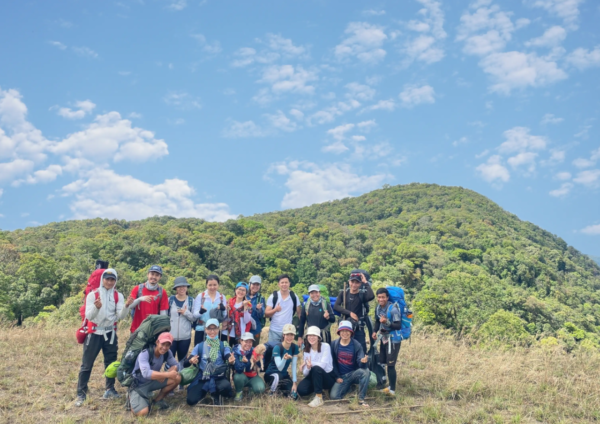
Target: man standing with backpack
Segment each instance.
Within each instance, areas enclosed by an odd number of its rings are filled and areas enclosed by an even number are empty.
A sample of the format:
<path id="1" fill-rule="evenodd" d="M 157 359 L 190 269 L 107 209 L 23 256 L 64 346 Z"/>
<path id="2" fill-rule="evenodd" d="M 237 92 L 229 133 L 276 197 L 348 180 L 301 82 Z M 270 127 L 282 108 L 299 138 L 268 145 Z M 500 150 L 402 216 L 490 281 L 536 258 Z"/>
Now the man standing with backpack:
<path id="1" fill-rule="evenodd" d="M 354 330 L 354 339 L 360 343 L 363 349 L 363 352 L 367 352 L 366 345 L 365 325 L 367 325 L 366 321 L 369 319 L 367 314 L 368 308 L 368 304 L 375 296 L 370 285 L 368 283 L 363 282 L 364 277 L 362 273 L 358 272 L 354 272 L 350 274 L 349 285 L 349 289 L 341 290 L 337 298 L 334 306 L 334 310 L 340 313 L 343 319 L 351 322 Z"/>
<path id="2" fill-rule="evenodd" d="M 314 326 L 319 328 L 323 342 L 329 344 L 331 343 L 330 325 L 335 322 L 335 316 L 330 301 L 321 295 L 319 286 L 316 284 L 309 286 L 309 298 L 302 309 L 301 313 L 299 330 L 298 334 L 299 338 L 299 345 L 302 346 L 305 326 L 307 328 Z"/>
<path id="3" fill-rule="evenodd" d="M 395 368 L 401 345 L 402 336 L 401 332 L 402 320 L 402 313 L 398 304 L 390 302 L 390 294 L 387 288 L 381 288 L 377 290 L 377 305 L 374 316 L 375 320 L 375 326 L 372 336 L 374 344 L 378 338 L 380 338 L 379 355 L 379 360 L 380 364 L 386 367 L 389 384 L 390 385 L 381 392 L 393 396 L 395 395 L 397 375 Z"/>
<path id="4" fill-rule="evenodd" d="M 266 306 L 264 297 L 262 296 L 260 292 L 262 280 L 259 275 L 255 275 L 250 278 L 249 283 L 250 289 L 247 298 L 252 304 L 252 311 L 251 315 L 256 324 L 256 328 L 250 331 L 254 338 L 253 346 L 256 347 L 260 342 L 261 333 L 265 323 L 265 314 Z"/>
<path id="5" fill-rule="evenodd" d="M 292 324 L 294 316 L 300 316 L 301 312 L 301 302 L 297 295 L 292 291 L 290 291 L 290 279 L 287 274 L 283 274 L 277 277 L 280 290 L 269 296 L 265 313 L 266 317 L 271 318 L 268 340 L 268 344 L 272 347 L 284 341 L 283 329 L 286 324 Z"/>
<path id="6" fill-rule="evenodd" d="M 83 355 L 78 380 L 76 406 L 80 406 L 85 402 L 88 390 L 88 383 L 94 363 L 99 353 L 103 352 L 105 368 L 117 360 L 118 351 L 117 328 L 117 321 L 126 317 L 128 312 L 127 307 L 134 301 L 130 299 L 125 304 L 123 294 L 116 292 L 117 272 L 110 268 L 103 271 L 98 289 L 92 291 L 87 295 L 85 305 L 85 313 L 87 333 L 83 345 Z M 115 378 L 107 378 L 105 385 L 106 390 L 103 396 L 104 400 L 121 397 L 114 388 Z"/>
<path id="7" fill-rule="evenodd" d="M 137 329 L 147 316 L 152 315 L 167 315 L 169 308 L 168 296 L 165 295 L 163 289 L 159 284 L 162 274 L 162 268 L 157 265 L 152 265 L 149 270 L 147 282 L 134 287 L 130 296 L 132 302 L 133 318 L 130 330 L 132 334 Z"/>

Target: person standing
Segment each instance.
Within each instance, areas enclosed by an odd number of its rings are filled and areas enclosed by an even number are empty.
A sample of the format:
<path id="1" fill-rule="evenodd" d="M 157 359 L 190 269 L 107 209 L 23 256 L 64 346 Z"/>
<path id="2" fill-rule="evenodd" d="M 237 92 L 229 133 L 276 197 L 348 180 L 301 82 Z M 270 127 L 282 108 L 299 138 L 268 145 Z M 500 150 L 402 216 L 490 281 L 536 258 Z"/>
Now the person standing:
<path id="1" fill-rule="evenodd" d="M 245 298 L 248 292 L 246 283 L 240 282 L 236 285 L 235 296 L 228 301 L 228 310 L 229 312 L 227 333 L 228 331 L 228 343 L 234 346 L 238 344 L 243 334 L 250 331 L 253 327 L 251 313 L 252 305 L 250 301 Z"/>
<path id="2" fill-rule="evenodd" d="M 298 396 L 307 396 L 314 392 L 316 397 L 307 405 L 310 407 L 319 407 L 323 405 L 323 390 L 330 390 L 336 382 L 335 374 L 333 371 L 333 365 L 330 345 L 326 343 L 322 342 L 321 331 L 317 326 L 310 326 L 307 331 L 302 368 L 304 379 L 298 384 Z"/>
<path id="3" fill-rule="evenodd" d="M 252 393 L 256 395 L 264 393 L 265 389 L 265 384 L 263 380 L 258 374 L 258 363 L 253 369 L 252 364 L 252 357 L 254 350 L 253 346 L 254 337 L 249 331 L 242 335 L 240 343 L 233 348 L 233 352 L 235 357 L 234 373 L 233 378 L 236 393 L 235 397 L 235 401 L 241 401 L 243 398 L 243 389 L 248 386 Z"/>
<path id="4" fill-rule="evenodd" d="M 173 291 L 177 293 L 169 297 L 169 312 L 171 327 L 170 333 L 173 337 L 173 341 L 170 347 L 172 354 L 179 362 L 188 355 L 192 334 L 192 326 L 195 320 L 193 314 L 193 298 L 188 295 L 188 289 L 190 285 L 184 276 L 175 278 L 174 282 Z"/>
<path id="5" fill-rule="evenodd" d="M 275 292 L 267 298 L 265 316 L 271 319 L 268 338 L 268 343 L 272 348 L 284 340 L 283 328 L 287 325 L 292 325 L 294 316 L 300 316 L 302 304 L 298 296 L 292 291 L 290 291 L 290 279 L 287 274 L 283 274 L 277 277 L 278 283 L 280 290 Z"/>
<path id="6" fill-rule="evenodd" d="M 254 337 L 253 347 L 256 347 L 260 342 L 261 333 L 265 323 L 265 317 L 266 303 L 264 297 L 260 294 L 262 280 L 259 275 L 254 275 L 249 279 L 250 289 L 247 299 L 251 301 L 252 307 L 252 311 L 251 316 L 255 323 L 256 327 L 250 330 Z"/>
<path id="7" fill-rule="evenodd" d="M 212 318 L 216 319 L 220 323 L 227 319 L 226 297 L 218 291 L 220 283 L 220 279 L 217 275 L 211 274 L 206 279 L 206 290 L 199 294 L 194 301 L 193 310 L 193 315 L 196 320 L 194 340 L 194 347 L 205 340 L 205 322 Z"/>
<path id="8" fill-rule="evenodd" d="M 105 369 L 112 363 L 117 360 L 118 352 L 117 321 L 126 318 L 128 313 L 128 307 L 134 301 L 129 298 L 125 304 L 123 294 L 116 291 L 117 273 L 114 269 L 108 268 L 102 274 L 100 287 L 87 295 L 85 306 L 85 317 L 88 321 L 88 332 L 83 345 L 83 356 L 78 378 L 76 406 L 80 406 L 85 402 L 88 391 L 88 384 L 94 363 L 101 350 L 103 354 Z M 110 399 L 120 397 L 114 386 L 115 378 L 106 377 L 104 399 Z"/>
<path id="9" fill-rule="evenodd" d="M 305 326 L 307 328 L 314 326 L 318 327 L 321 332 L 322 338 L 324 342 L 329 344 L 331 340 L 330 325 L 335 322 L 335 316 L 330 302 L 321 296 L 319 287 L 317 284 L 309 286 L 309 298 L 302 309 L 301 314 L 298 335 L 300 343 L 300 347 L 302 347 Z"/>
<path id="10" fill-rule="evenodd" d="M 369 408 L 369 406 L 365 401 L 370 375 L 367 365 L 368 359 L 363 350 L 361 344 L 352 337 L 354 333 L 351 322 L 347 321 L 341 321 L 338 328 L 339 339 L 334 340 L 331 345 L 333 367 L 333 371 L 335 375 L 336 381 L 330 392 L 330 399 L 335 400 L 342 399 L 350 390 L 353 385 L 358 384 L 358 399 L 359 405 Z"/>
<path id="11" fill-rule="evenodd" d="M 340 313 L 343 319 L 352 323 L 354 334 L 354 340 L 358 341 L 362 346 L 363 352 L 367 352 L 365 330 L 366 322 L 369 318 L 367 314 L 368 308 L 368 303 L 375 297 L 371 287 L 368 283 L 363 282 L 364 277 L 363 273 L 355 272 L 350 274 L 349 284 L 349 288 L 345 290 L 341 290 L 337 298 L 334 306 L 334 310 Z"/>
<path id="12" fill-rule="evenodd" d="M 396 365 L 401 345 L 402 337 L 400 332 L 402 323 L 402 314 L 397 304 L 393 304 L 389 300 L 389 291 L 385 288 L 381 288 L 377 290 L 377 305 L 374 316 L 375 320 L 374 332 L 372 336 L 375 344 L 379 333 L 380 343 L 379 361 L 387 370 L 387 375 L 389 383 L 388 387 L 382 390 L 383 393 L 393 396 L 395 395 L 396 383 L 397 380 Z"/>
<path id="13" fill-rule="evenodd" d="M 133 317 L 130 329 L 131 333 L 135 332 L 147 316 L 152 315 L 167 315 L 169 307 L 168 299 L 159 283 L 163 273 L 162 268 L 158 265 L 152 265 L 148 271 L 147 282 L 134 287 L 130 295 L 132 302 L 131 308 L 133 311 Z"/>

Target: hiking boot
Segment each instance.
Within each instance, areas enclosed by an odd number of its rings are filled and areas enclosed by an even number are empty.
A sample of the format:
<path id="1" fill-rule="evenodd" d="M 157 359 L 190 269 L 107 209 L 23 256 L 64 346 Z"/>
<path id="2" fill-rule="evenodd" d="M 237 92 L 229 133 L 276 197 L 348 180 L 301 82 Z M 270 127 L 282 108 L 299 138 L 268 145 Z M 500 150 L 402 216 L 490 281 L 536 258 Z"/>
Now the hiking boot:
<path id="1" fill-rule="evenodd" d="M 77 407 L 81 407 L 84 403 L 86 401 L 86 397 L 80 396 L 78 396 L 74 404 Z"/>
<path id="2" fill-rule="evenodd" d="M 164 399 L 154 403 L 154 406 L 160 410 L 165 410 L 170 408 L 170 406 Z"/>
<path id="3" fill-rule="evenodd" d="M 214 404 L 215 406 L 219 406 L 223 405 L 222 397 L 220 395 L 213 397 Z"/>
<path id="4" fill-rule="evenodd" d="M 241 392 L 236 393 L 234 400 L 235 402 L 239 402 L 243 400 L 243 391 L 239 391 Z"/>
<path id="5" fill-rule="evenodd" d="M 116 399 L 121 397 L 121 395 L 113 388 L 111 389 L 107 389 L 103 395 L 102 398 L 105 399 Z"/>
<path id="6" fill-rule="evenodd" d="M 308 406 L 314 408 L 322 406 L 324 403 L 324 402 L 321 396 L 315 396 L 313 400 L 308 404 Z"/>

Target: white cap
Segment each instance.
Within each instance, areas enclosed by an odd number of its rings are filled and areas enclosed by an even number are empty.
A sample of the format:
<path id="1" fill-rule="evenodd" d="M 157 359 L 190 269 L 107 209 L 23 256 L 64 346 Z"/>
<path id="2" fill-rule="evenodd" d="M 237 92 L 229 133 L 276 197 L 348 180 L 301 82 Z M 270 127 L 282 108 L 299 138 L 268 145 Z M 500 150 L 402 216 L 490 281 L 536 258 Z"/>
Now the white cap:
<path id="1" fill-rule="evenodd" d="M 296 334 L 296 327 L 292 324 L 285 324 L 282 331 L 283 335 L 288 334 Z"/>
<path id="2" fill-rule="evenodd" d="M 320 291 L 320 289 L 318 285 L 314 284 L 309 286 L 308 291 L 309 293 L 313 291 L 321 292 Z"/>
<path id="3" fill-rule="evenodd" d="M 307 329 L 307 333 L 306 334 L 307 336 L 311 335 L 318 336 L 320 339 L 321 337 L 321 333 L 320 329 L 316 326 L 312 326 Z"/>
<path id="4" fill-rule="evenodd" d="M 255 283 L 261 284 L 262 282 L 262 280 L 260 276 L 258 275 L 254 275 L 250 278 L 249 282 L 250 284 Z"/>
<path id="5" fill-rule="evenodd" d="M 241 338 L 242 341 L 249 340 L 254 340 L 254 335 L 251 334 L 253 333 L 247 332 L 243 334 Z"/>

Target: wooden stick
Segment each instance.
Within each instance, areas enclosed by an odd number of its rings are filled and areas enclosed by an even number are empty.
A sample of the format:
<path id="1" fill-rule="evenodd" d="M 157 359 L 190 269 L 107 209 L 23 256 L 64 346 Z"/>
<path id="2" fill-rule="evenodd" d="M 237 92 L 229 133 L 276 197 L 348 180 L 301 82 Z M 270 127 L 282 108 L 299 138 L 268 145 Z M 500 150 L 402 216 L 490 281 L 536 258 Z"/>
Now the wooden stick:
<path id="1" fill-rule="evenodd" d="M 356 399 L 356 397 L 351 397 L 353 398 L 349 398 L 334 400 L 328 400 L 324 401 L 324 403 L 341 402 L 350 402 Z M 364 399 L 367 400 L 377 399 L 374 397 L 368 397 Z"/>
<path id="2" fill-rule="evenodd" d="M 230 408 L 249 409 L 259 409 L 259 407 L 244 406 L 226 405 L 213 405 L 203 404 L 199 404 L 198 407 L 218 408 Z"/>
<path id="3" fill-rule="evenodd" d="M 336 412 L 328 413 L 328 415 L 343 415 L 353 413 L 362 413 L 366 412 L 383 411 L 390 411 L 395 409 L 404 408 L 415 408 L 423 406 L 424 405 L 413 405 L 411 406 L 402 406 L 387 408 L 374 408 L 376 409 L 368 408 L 357 409 L 353 410 L 340 412 Z"/>

